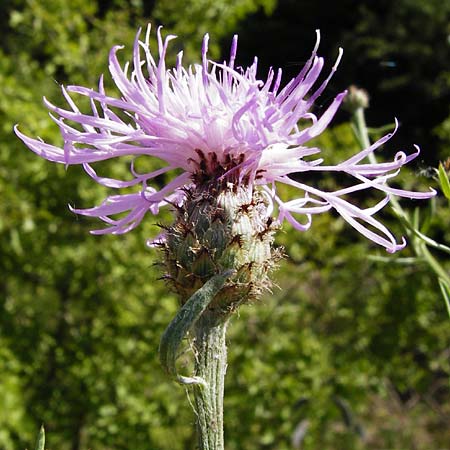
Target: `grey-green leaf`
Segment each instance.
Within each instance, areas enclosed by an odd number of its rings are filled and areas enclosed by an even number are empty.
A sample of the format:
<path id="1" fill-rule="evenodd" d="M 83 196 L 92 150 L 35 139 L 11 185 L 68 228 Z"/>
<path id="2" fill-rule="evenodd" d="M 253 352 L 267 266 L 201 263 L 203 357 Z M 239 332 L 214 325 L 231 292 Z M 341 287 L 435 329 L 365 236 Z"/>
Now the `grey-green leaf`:
<path id="1" fill-rule="evenodd" d="M 228 270 L 222 274 L 216 275 L 212 277 L 197 291 L 189 298 L 166 329 L 162 337 L 159 350 L 160 354 L 160 360 L 165 370 L 179 382 L 183 384 L 202 384 L 202 380 L 197 377 L 185 377 L 178 374 L 176 368 L 176 362 L 179 346 L 189 330 L 195 323 L 211 302 L 215 296 L 222 288 L 227 278 L 231 275 L 232 271 Z"/>

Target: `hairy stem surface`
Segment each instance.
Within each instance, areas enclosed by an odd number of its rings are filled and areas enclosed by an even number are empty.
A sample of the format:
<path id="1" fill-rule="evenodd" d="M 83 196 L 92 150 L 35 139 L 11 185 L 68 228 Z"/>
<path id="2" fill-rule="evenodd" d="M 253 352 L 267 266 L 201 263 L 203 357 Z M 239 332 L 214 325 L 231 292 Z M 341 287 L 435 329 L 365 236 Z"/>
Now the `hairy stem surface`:
<path id="1" fill-rule="evenodd" d="M 195 325 L 194 332 L 195 332 L 194 349 L 196 357 L 195 375 L 203 379 L 206 384 L 199 384 L 194 387 L 197 416 L 198 442 L 200 450 L 224 450 L 223 425 L 223 413 L 224 381 L 227 365 L 226 332 L 228 318 L 210 311 L 206 311 Z"/>

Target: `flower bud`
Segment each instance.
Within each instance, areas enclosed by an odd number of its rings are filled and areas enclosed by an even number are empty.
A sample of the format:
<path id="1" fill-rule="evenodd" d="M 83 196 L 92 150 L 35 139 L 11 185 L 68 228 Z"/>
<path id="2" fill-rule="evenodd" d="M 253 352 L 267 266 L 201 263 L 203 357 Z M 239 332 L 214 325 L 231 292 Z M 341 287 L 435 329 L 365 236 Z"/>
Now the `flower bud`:
<path id="1" fill-rule="evenodd" d="M 367 109 L 369 105 L 369 96 L 367 91 L 352 84 L 348 89 L 348 93 L 344 101 L 344 105 L 347 110 L 352 113 L 360 108 Z"/>
<path id="2" fill-rule="evenodd" d="M 162 245 L 165 256 L 166 278 L 180 297 L 183 303 L 209 279 L 215 275 L 231 269 L 234 273 L 209 307 L 231 313 L 239 304 L 257 299 L 263 291 L 271 287 L 269 273 L 281 256 L 281 249 L 273 249 L 274 233 L 280 225 L 270 217 L 266 200 L 261 193 L 246 186 L 229 183 L 220 186 L 210 183 L 185 190 L 186 197 L 181 206 L 177 208 L 175 223 L 166 230 L 166 239 Z"/>

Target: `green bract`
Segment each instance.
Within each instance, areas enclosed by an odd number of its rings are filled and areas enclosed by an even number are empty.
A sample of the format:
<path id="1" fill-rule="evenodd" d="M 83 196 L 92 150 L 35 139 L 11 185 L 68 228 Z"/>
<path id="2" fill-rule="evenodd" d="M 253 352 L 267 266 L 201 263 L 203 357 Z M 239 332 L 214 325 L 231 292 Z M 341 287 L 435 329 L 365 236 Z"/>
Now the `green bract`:
<path id="1" fill-rule="evenodd" d="M 274 231 L 280 227 L 268 213 L 267 205 L 262 194 L 256 191 L 251 192 L 247 187 L 228 184 L 220 188 L 213 183 L 186 191 L 186 201 L 176 211 L 176 218 L 174 224 L 166 229 L 166 242 L 161 243 L 165 255 L 166 277 L 184 302 L 212 276 L 230 269 L 236 272 L 218 295 L 210 307 L 234 310 L 244 299 L 253 300 L 271 285 L 268 275 L 282 255 L 280 249 L 273 249 Z"/>

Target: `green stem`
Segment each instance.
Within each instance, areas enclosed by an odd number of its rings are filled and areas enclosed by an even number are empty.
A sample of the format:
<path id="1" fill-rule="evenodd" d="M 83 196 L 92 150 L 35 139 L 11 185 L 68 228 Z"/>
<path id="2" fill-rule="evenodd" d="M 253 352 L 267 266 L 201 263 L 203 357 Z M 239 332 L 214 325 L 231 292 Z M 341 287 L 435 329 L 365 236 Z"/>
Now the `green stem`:
<path id="1" fill-rule="evenodd" d="M 220 309 L 207 308 L 233 271 L 229 270 L 214 276 L 189 298 L 166 329 L 160 342 L 160 359 L 165 370 L 181 384 L 194 386 L 197 420 L 199 450 L 224 450 L 223 425 L 223 411 L 224 381 L 227 364 L 226 331 L 229 314 Z M 176 363 L 179 347 L 190 329 L 194 335 L 195 368 L 195 375 L 191 377 L 182 376 L 177 372 Z"/>
<path id="2" fill-rule="evenodd" d="M 223 425 L 223 412 L 224 382 L 227 365 L 226 330 L 229 318 L 206 310 L 194 326 L 195 337 L 194 346 L 196 360 L 195 367 L 195 376 L 204 380 L 205 384 L 194 385 L 197 418 L 198 444 L 200 450 L 224 450 Z"/>
<path id="3" fill-rule="evenodd" d="M 362 148 L 367 148 L 371 145 L 366 124 L 364 112 L 364 108 L 358 107 L 354 113 L 353 119 L 357 130 L 357 137 L 359 141 Z M 375 163 L 375 158 L 372 152 L 369 156 L 371 163 Z"/>
<path id="4" fill-rule="evenodd" d="M 228 276 L 232 274 L 233 270 L 229 270 L 214 276 L 189 298 L 176 315 L 164 332 L 161 340 L 159 352 L 162 365 L 169 375 L 175 378 L 179 383 L 187 385 L 196 384 L 205 384 L 205 381 L 199 377 L 187 377 L 179 374 L 176 367 L 176 362 L 178 355 L 179 348 L 187 333 L 202 316 L 206 311 L 209 305 L 223 286 Z"/>

